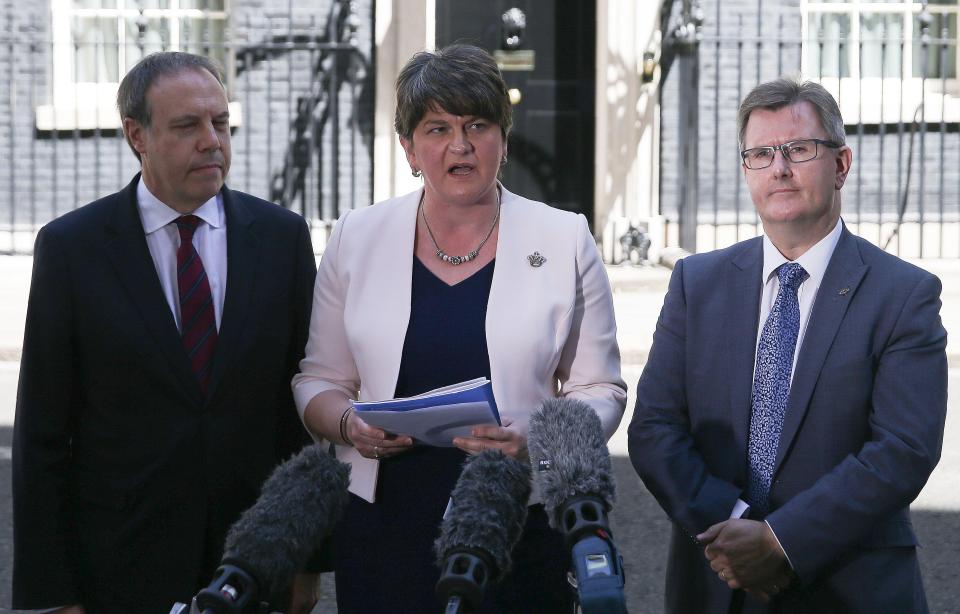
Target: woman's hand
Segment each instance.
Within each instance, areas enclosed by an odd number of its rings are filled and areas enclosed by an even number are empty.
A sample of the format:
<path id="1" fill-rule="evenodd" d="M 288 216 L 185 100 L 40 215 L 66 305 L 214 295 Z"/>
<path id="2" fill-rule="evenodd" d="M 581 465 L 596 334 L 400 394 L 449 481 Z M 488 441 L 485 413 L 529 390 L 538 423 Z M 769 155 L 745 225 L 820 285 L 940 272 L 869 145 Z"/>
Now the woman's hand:
<path id="1" fill-rule="evenodd" d="M 454 446 L 470 454 L 477 454 L 487 449 L 501 450 L 504 454 L 524 461 L 527 457 L 527 442 L 526 437 L 507 428 L 514 422 L 509 419 L 505 419 L 502 426 L 474 426 L 470 437 L 458 437 L 453 439 Z"/>
<path id="2" fill-rule="evenodd" d="M 347 419 L 346 427 L 347 433 L 354 446 L 362 456 L 373 459 L 385 459 L 402 453 L 410 449 L 414 443 L 411 437 L 407 436 L 388 433 L 381 429 L 369 425 L 362 420 L 355 411 L 351 411 Z"/>

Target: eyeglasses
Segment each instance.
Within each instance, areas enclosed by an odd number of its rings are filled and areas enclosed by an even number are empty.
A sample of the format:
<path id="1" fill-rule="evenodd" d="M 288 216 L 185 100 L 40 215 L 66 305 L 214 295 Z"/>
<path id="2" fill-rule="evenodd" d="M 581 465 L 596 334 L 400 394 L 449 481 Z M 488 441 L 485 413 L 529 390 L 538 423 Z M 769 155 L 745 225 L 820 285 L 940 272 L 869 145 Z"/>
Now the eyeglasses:
<path id="1" fill-rule="evenodd" d="M 743 162 L 748 169 L 757 170 L 767 168 L 773 163 L 776 150 L 780 150 L 786 160 L 792 163 L 802 163 L 816 158 L 818 154 L 818 146 L 821 145 L 832 148 L 838 148 L 842 146 L 832 141 L 817 139 L 802 139 L 788 142 L 778 145 L 752 148 L 739 152 Z"/>

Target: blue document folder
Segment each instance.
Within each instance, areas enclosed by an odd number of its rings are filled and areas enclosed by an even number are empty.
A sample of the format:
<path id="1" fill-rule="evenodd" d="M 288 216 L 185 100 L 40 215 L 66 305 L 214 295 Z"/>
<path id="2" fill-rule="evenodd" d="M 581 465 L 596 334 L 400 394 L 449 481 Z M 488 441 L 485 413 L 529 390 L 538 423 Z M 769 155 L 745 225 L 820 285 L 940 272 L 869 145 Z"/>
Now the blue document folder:
<path id="1" fill-rule="evenodd" d="M 470 436 L 472 427 L 478 425 L 500 425 L 501 421 L 494 397 L 491 382 L 484 377 L 437 389 L 414 397 L 372 402 L 355 402 L 354 406 L 360 417 L 367 423 L 391 433 L 409 435 L 419 443 L 441 447 L 452 447 L 453 437 Z"/>

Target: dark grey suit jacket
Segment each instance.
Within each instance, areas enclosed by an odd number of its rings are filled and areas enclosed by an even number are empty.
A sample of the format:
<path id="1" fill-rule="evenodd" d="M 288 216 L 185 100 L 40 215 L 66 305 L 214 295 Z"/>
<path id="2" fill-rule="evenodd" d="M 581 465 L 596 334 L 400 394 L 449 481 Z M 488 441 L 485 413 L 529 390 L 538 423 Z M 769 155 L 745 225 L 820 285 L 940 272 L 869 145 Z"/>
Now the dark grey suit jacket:
<path id="1" fill-rule="evenodd" d="M 224 188 L 222 192 L 227 223 L 227 286 L 208 396 L 204 398 L 189 364 L 146 243 L 136 204 L 137 177 L 123 190 L 65 215 L 43 227 L 37 238 L 18 393 L 13 453 L 14 549 L 13 607 L 24 609 L 83 603 L 89 612 L 167 612 L 175 600 L 186 601 L 211 579 L 228 528 L 256 498 L 261 482 L 278 462 L 299 449 L 307 440 L 293 403 L 290 382 L 305 347 L 316 267 L 308 229 L 302 217 L 254 197 Z"/>
<path id="2" fill-rule="evenodd" d="M 933 275 L 884 252 L 844 229 L 818 292 L 797 361 L 776 461 L 770 511 L 767 517 L 800 578 L 773 606 L 777 612 L 913 612 L 926 610 L 908 508 L 939 459 L 946 409 L 947 369 L 945 352 L 946 334 L 940 322 L 940 281 Z M 756 238 L 716 252 L 688 257 L 677 264 L 659 320 L 650 356 L 638 386 L 637 403 L 629 431 L 630 458 L 643 480 L 675 524 L 668 565 L 666 600 L 669 612 L 727 613 L 733 594 L 711 569 L 692 536 L 729 517 L 737 497 L 744 498 L 747 475 L 747 445 L 762 276 L 762 239 Z"/>

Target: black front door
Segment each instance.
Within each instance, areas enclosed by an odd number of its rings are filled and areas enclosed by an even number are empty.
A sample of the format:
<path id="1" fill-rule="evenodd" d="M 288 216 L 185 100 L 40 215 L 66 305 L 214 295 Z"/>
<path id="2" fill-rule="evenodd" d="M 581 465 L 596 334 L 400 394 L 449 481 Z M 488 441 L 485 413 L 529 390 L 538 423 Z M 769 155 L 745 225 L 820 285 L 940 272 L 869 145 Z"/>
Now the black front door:
<path id="1" fill-rule="evenodd" d="M 520 0 L 441 0 L 437 5 L 437 47 L 456 42 L 478 44 L 498 56 L 508 88 L 514 90 L 514 125 L 508 144 L 508 163 L 503 170 L 503 181 L 507 188 L 520 195 L 563 209 L 583 213 L 593 223 L 595 50 L 596 24 L 595 0 L 568 1 Z"/>

